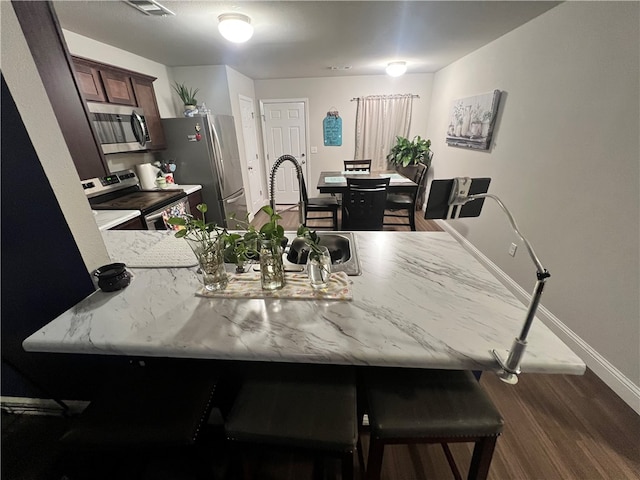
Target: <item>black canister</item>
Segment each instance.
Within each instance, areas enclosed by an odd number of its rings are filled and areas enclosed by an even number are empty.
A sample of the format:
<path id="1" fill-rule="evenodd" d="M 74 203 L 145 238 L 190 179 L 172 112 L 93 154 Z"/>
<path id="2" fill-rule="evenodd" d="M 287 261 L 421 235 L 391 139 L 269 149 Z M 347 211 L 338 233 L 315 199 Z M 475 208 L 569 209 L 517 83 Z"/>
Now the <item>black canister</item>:
<path id="1" fill-rule="evenodd" d="M 116 291 L 124 288 L 129 285 L 131 277 L 130 273 L 126 269 L 126 265 L 123 263 L 114 263 L 99 267 L 94 273 L 98 280 L 98 285 L 101 290 L 107 292 Z"/>

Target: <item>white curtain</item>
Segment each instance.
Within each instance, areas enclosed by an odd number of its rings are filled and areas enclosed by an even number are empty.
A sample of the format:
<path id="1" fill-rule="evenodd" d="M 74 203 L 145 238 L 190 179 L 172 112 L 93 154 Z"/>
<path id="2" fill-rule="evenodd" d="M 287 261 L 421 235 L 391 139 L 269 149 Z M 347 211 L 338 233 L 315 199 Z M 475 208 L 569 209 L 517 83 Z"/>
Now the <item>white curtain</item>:
<path id="1" fill-rule="evenodd" d="M 408 137 L 410 127 L 413 94 L 404 94 L 402 95 L 381 95 L 361 97 L 357 98 L 356 134 L 355 159 L 372 159 L 372 170 L 384 170 L 388 168 L 386 157 L 395 143 L 397 136 Z"/>

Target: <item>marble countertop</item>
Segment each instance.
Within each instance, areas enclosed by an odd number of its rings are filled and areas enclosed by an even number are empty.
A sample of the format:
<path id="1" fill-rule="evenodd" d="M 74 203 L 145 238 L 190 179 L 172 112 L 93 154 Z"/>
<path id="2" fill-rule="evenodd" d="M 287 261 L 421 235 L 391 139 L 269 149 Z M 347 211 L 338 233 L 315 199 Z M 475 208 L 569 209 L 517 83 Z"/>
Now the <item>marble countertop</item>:
<path id="1" fill-rule="evenodd" d="M 498 370 L 490 349 L 509 349 L 524 322 L 526 308 L 468 252 L 446 232 L 360 232 L 355 235 L 363 275 L 351 277 L 353 301 L 203 298 L 195 295 L 199 282 L 194 268 L 131 269 L 133 276 L 130 286 L 121 291 L 109 293 L 97 291 L 26 339 L 23 344 L 25 350 L 32 351 L 244 360 L 486 370 Z M 531 330 L 522 366 L 522 372 L 582 374 L 586 364 L 537 318 Z M 128 252 L 141 253 L 171 233 L 147 231 L 105 231 L 102 236 L 114 261 Z"/>
<path id="2" fill-rule="evenodd" d="M 93 210 L 94 218 L 100 231 L 104 231 L 115 227 L 129 220 L 131 220 L 141 215 L 140 210 Z"/>

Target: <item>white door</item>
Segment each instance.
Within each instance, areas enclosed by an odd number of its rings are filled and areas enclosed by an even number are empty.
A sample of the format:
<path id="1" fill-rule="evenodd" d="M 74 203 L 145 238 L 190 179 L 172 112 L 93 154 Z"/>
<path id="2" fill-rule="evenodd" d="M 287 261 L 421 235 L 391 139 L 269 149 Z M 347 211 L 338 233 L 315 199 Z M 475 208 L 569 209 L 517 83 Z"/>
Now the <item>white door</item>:
<path id="1" fill-rule="evenodd" d="M 254 104 L 253 99 L 240 95 L 239 99 L 244 142 L 246 156 L 247 174 L 249 189 L 249 212 L 254 215 L 265 203 L 265 196 L 263 193 L 263 175 L 258 153 L 255 123 Z"/>
<path id="2" fill-rule="evenodd" d="M 302 167 L 303 174 L 306 178 L 306 155 L 307 151 L 306 138 L 306 118 L 304 101 L 276 102 L 263 101 L 263 128 L 266 146 L 268 171 L 267 178 L 269 178 L 272 166 L 279 157 L 285 154 L 293 155 Z M 283 205 L 298 204 L 300 196 L 298 180 L 295 167 L 292 162 L 285 162 L 277 169 L 274 190 L 276 204 Z"/>

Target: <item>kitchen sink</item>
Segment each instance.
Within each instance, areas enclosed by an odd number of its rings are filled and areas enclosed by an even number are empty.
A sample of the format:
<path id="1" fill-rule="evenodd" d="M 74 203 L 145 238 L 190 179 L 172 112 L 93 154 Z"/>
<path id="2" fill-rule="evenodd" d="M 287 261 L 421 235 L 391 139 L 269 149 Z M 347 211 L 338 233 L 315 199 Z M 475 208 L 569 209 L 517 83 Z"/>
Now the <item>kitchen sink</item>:
<path id="1" fill-rule="evenodd" d="M 344 272 L 348 275 L 360 275 L 361 271 L 357 254 L 354 234 L 351 232 L 328 232 L 317 231 L 320 246 L 326 246 L 330 253 L 332 264 L 332 271 L 336 272 L 340 271 Z M 309 249 L 302 238 L 295 238 L 291 242 L 286 252 L 285 258 L 287 262 L 294 264 L 306 264 Z"/>

